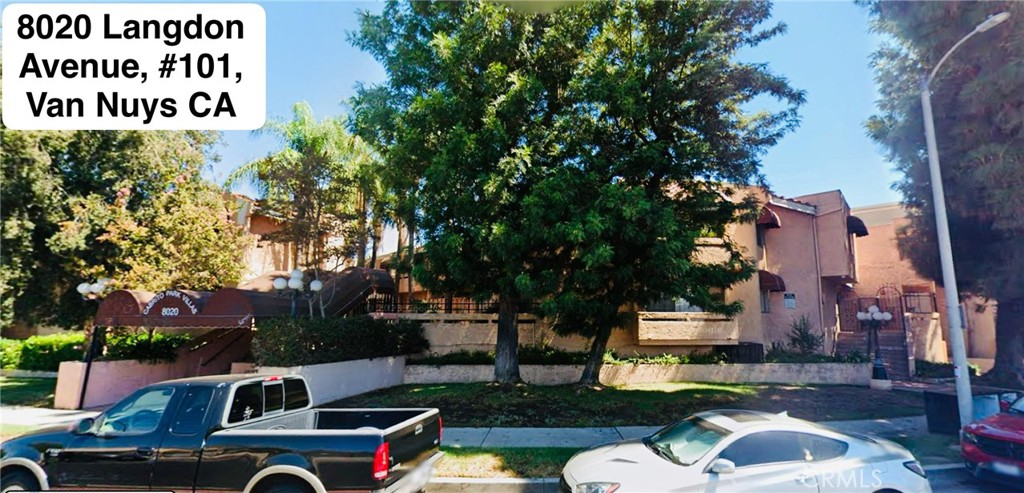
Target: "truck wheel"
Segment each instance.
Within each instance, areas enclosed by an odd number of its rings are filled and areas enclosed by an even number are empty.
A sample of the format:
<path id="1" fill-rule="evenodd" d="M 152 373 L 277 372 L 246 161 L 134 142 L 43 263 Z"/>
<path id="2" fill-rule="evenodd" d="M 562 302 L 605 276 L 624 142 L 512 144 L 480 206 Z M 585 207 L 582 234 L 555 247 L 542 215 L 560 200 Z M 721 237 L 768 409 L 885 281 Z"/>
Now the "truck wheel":
<path id="1" fill-rule="evenodd" d="M 18 470 L 0 475 L 0 493 L 5 493 L 13 491 L 38 491 L 39 487 L 38 482 L 34 476 L 28 472 L 23 470 Z"/>

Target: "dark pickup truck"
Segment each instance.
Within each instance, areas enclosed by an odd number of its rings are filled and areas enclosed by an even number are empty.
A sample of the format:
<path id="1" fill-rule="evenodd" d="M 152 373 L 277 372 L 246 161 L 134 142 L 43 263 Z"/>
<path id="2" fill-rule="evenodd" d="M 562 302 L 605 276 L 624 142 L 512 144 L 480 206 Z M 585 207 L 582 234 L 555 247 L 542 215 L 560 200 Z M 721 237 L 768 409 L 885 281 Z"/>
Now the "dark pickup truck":
<path id="1" fill-rule="evenodd" d="M 421 491 L 429 480 L 434 463 L 441 457 L 440 446 L 442 424 L 438 409 L 312 409 L 305 380 L 296 376 L 225 375 L 167 381 L 142 388 L 95 417 L 67 426 L 44 429 L 4 442 L 0 448 L 0 485 L 2 491 L 63 489 L 172 491 L 176 492 L 317 493 L 348 491 L 400 493 Z"/>

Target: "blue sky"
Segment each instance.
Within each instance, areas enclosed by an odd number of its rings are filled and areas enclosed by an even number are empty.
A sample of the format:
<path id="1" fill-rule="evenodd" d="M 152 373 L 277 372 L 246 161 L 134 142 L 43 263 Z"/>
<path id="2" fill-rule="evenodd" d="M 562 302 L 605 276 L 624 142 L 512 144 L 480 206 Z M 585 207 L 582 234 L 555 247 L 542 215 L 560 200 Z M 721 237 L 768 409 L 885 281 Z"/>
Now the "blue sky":
<path id="1" fill-rule="evenodd" d="M 763 157 L 763 170 L 774 192 L 790 197 L 836 189 L 842 190 L 852 207 L 896 201 L 900 198 L 889 186 L 898 179 L 877 148 L 867 137 L 862 123 L 872 114 L 876 95 L 869 57 L 879 39 L 868 31 L 868 12 L 850 1 L 776 2 L 773 19 L 787 23 L 788 32 L 742 54 L 743 60 L 767 62 L 774 71 L 788 78 L 793 86 L 807 91 L 807 102 L 801 110 L 802 125 Z M 319 2 L 264 2 L 267 15 L 267 108 L 269 117 L 288 117 L 292 104 L 303 99 L 311 104 L 318 117 L 347 114 L 342 102 L 353 95 L 356 82 L 371 84 L 385 81 L 385 71 L 368 55 L 350 46 L 345 33 L 357 29 L 357 10 L 380 11 L 380 3 L 328 1 Z M 272 137 L 225 131 L 225 145 L 217 149 L 223 160 L 213 166 L 212 177 L 220 183 L 238 165 L 265 155 L 280 145 Z M 236 187 L 239 192 L 249 192 L 248 186 Z"/>

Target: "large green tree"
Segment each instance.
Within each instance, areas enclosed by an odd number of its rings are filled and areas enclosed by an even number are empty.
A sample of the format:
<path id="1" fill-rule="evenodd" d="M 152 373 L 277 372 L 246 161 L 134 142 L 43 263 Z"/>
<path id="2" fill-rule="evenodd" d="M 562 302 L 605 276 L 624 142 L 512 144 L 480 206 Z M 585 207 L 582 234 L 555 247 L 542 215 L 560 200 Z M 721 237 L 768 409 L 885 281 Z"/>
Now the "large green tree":
<path id="1" fill-rule="evenodd" d="M 112 277 L 114 287 L 162 289 L 178 286 L 208 290 L 240 278 L 243 230 L 229 220 L 229 212 L 218 189 L 200 178 L 216 134 L 207 132 L 131 131 L 17 132 L 2 127 L 3 166 L 2 239 L 0 254 L 4 326 L 17 321 L 29 324 L 54 324 L 68 327 L 83 326 L 95 309 L 95 304 L 84 303 L 74 288 L 77 284 L 101 277 Z"/>
<path id="2" fill-rule="evenodd" d="M 560 109 L 551 127 L 551 139 L 561 144 L 556 171 L 546 174 L 527 200 L 530 223 L 552 225 L 542 229 L 544 244 L 558 253 L 554 264 L 559 280 L 555 293 L 543 303 L 544 312 L 554 317 L 556 331 L 593 336 L 591 351 L 581 382 L 597 383 L 604 350 L 614 327 L 625 325 L 620 318 L 623 305 L 641 306 L 668 297 L 681 297 L 711 312 L 733 314 L 744 308 L 738 302 L 726 303 L 724 289 L 752 275 L 753 267 L 724 233 L 728 224 L 752 220 L 758 203 L 737 186 L 763 184 L 757 157 L 797 123 L 797 110 L 804 96 L 763 65 L 736 61 L 736 52 L 783 32 L 782 24 L 759 28 L 771 16 L 768 2 L 642 2 L 592 3 L 576 9 L 582 26 L 591 33 L 578 60 L 558 60 L 570 74 L 564 90 L 549 95 Z M 722 254 L 716 262 L 700 262 L 701 236 L 721 236 Z M 783 102 L 781 112 L 750 112 L 743 106 L 757 96 L 768 96 Z"/>
<path id="3" fill-rule="evenodd" d="M 362 170 L 375 161 L 368 145 L 348 131 L 344 118 L 317 119 L 308 103 L 301 102 L 294 105 L 292 118 L 288 120 L 272 120 L 256 133 L 274 134 L 281 142 L 282 148 L 262 158 L 243 165 L 232 172 L 227 181 L 228 187 L 244 181 L 256 186 L 264 207 L 286 218 L 280 231 L 269 236 L 274 240 L 292 242 L 295 246 L 293 262 L 299 266 L 318 267 L 328 257 L 348 258 L 358 254 L 361 259 L 364 254 L 368 229 L 365 211 L 370 202 L 368 197 L 361 197 L 360 178 L 370 174 Z M 340 251 L 328 252 L 324 250 L 324 239 L 344 236 L 347 240 Z M 373 192 L 369 184 L 364 190 Z"/>
<path id="4" fill-rule="evenodd" d="M 952 46 L 990 15 L 1004 11 L 1012 13 L 1009 21 L 966 42 L 943 65 L 930 86 L 938 146 L 950 223 L 954 261 L 960 290 L 998 300 L 995 365 L 990 377 L 1024 385 L 1024 250 L 1020 246 L 1024 240 L 1024 92 L 1020 89 L 1024 74 L 1024 30 L 1019 27 L 1024 15 L 1024 4 L 1017 2 L 901 2 L 863 1 L 872 13 L 874 29 L 889 39 L 872 58 L 880 88 L 879 113 L 867 123 L 869 134 L 888 151 L 889 157 L 905 177 L 896 185 L 912 213 L 912 224 L 900 242 L 919 272 L 941 282 L 935 235 L 934 217 L 920 99 L 920 81 Z"/>
<path id="5" fill-rule="evenodd" d="M 697 2 L 676 3 L 636 2 L 579 4 L 547 14 L 518 13 L 493 2 L 388 4 L 381 16 L 366 14 L 354 42 L 374 55 L 389 71 L 388 85 L 361 89 L 355 103 L 358 127 L 385 155 L 400 190 L 409 192 L 425 240 L 416 278 L 438 292 L 466 291 L 478 297 L 499 296 L 499 324 L 495 378 L 500 381 L 518 380 L 516 314 L 522 300 L 544 299 L 542 311 L 556 320 L 556 330 L 596 336 L 584 381 L 595 381 L 600 357 L 623 304 L 649 302 L 667 296 L 683 296 L 710 309 L 731 314 L 741 307 L 723 302 L 720 289 L 748 276 L 752 269 L 726 241 L 729 261 L 712 265 L 696 263 L 697 239 L 705 231 L 722 231 L 727 223 L 748 218 L 754 206 L 748 201 L 725 198 L 730 184 L 758 183 L 757 155 L 797 122 L 795 110 L 803 96 L 762 66 L 735 62 L 735 51 L 781 33 L 780 25 L 763 31 L 756 27 L 770 15 L 768 3 Z M 741 105 L 764 93 L 789 104 L 779 113 L 744 114 Z"/>
<path id="6" fill-rule="evenodd" d="M 484 299 L 498 294 L 499 320 L 495 379 L 502 382 L 519 381 L 517 316 L 520 303 L 536 295 L 532 279 L 540 264 L 539 258 L 549 254 L 532 240 L 541 225 L 528 223 L 517 212 L 543 166 L 535 161 L 543 109 L 541 73 L 547 71 L 535 63 L 547 29 L 554 21 L 548 17 L 517 15 L 504 6 L 488 2 L 416 2 L 409 4 L 390 1 L 380 15 L 363 14 L 361 28 L 352 41 L 380 61 L 390 76 L 387 85 L 361 89 L 354 102 L 358 130 L 378 146 L 391 171 L 386 178 L 398 201 L 397 213 L 408 229 L 423 236 L 422 262 L 417 262 L 414 272 L 419 281 L 434 292 L 465 292 Z"/>

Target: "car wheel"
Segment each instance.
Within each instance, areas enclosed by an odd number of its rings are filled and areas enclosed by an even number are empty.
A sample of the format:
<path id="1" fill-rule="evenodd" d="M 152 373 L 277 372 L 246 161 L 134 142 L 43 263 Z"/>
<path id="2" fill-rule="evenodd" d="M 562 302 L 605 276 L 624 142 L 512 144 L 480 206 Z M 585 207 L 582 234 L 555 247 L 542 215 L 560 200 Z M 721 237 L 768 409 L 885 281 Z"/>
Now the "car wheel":
<path id="1" fill-rule="evenodd" d="M 21 470 L 18 470 L 0 475 L 0 493 L 5 493 L 15 491 L 36 491 L 40 490 L 37 479 L 32 474 L 27 471 Z"/>
<path id="2" fill-rule="evenodd" d="M 965 467 L 972 476 L 977 477 L 980 475 L 980 469 L 978 463 L 970 461 L 965 461 Z"/>

